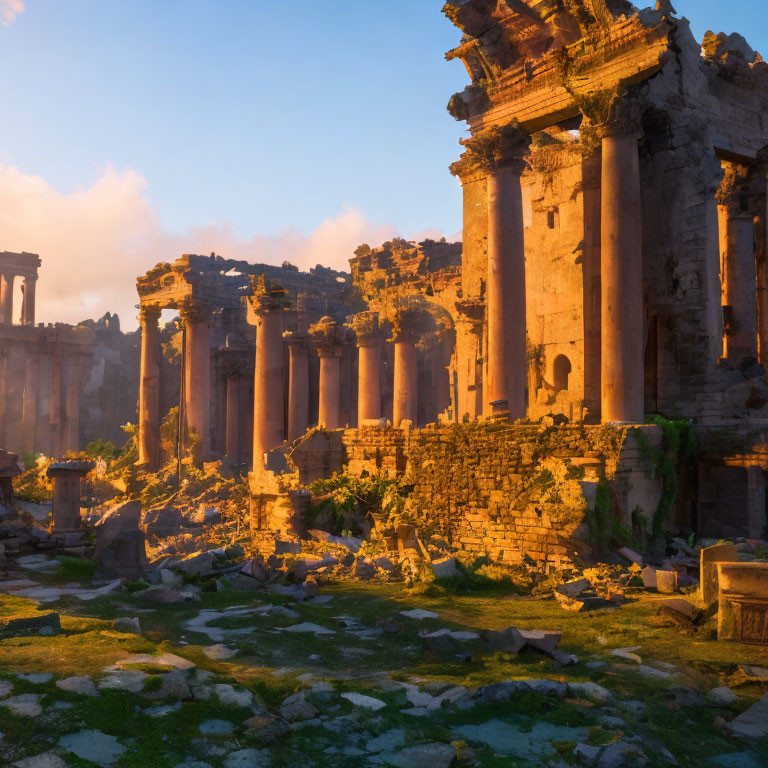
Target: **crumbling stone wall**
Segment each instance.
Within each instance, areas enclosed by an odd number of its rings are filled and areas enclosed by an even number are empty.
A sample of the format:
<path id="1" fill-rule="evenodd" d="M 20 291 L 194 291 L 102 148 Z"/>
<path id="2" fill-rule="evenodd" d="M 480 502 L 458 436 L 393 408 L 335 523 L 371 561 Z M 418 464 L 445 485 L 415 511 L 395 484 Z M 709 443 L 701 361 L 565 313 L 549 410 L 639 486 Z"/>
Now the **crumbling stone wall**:
<path id="1" fill-rule="evenodd" d="M 527 559 L 554 567 L 560 566 L 590 538 L 587 521 L 600 481 L 608 482 L 613 516 L 629 531 L 638 519 L 652 520 L 660 495 L 659 483 L 636 445 L 631 428 L 514 424 L 477 423 L 435 425 L 418 430 L 364 428 L 344 432 L 349 474 L 369 473 L 401 478 L 404 483 L 413 485 L 408 509 L 415 522 L 444 534 L 459 550 L 515 565 Z M 662 439 L 657 427 L 642 427 L 652 444 L 659 445 Z"/>

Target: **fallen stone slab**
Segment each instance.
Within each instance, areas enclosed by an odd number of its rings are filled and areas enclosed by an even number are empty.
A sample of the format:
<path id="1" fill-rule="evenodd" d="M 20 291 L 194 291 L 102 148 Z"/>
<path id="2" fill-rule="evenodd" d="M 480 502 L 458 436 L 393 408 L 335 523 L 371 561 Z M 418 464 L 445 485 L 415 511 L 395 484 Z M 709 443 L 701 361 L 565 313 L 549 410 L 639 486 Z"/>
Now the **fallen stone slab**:
<path id="1" fill-rule="evenodd" d="M 224 760 L 223 763 L 224 768 L 268 768 L 272 763 L 271 755 L 268 750 L 260 750 L 253 748 L 247 748 L 230 753 Z"/>
<path id="2" fill-rule="evenodd" d="M 584 682 L 568 682 L 568 692 L 570 696 L 600 702 L 606 702 L 613 699 L 613 694 L 608 689 L 593 682 L 588 681 Z"/>
<path id="3" fill-rule="evenodd" d="M 366 695 L 353 692 L 346 692 L 341 694 L 341 698 L 345 699 L 355 706 L 375 711 L 377 711 L 386 707 L 386 703 L 378 699 Z"/>
<path id="4" fill-rule="evenodd" d="M 99 689 L 124 690 L 134 693 L 139 693 L 143 691 L 144 683 L 148 675 L 142 671 L 134 670 L 120 670 L 108 675 L 99 681 L 98 686 Z"/>
<path id="5" fill-rule="evenodd" d="M 228 721 L 217 719 L 210 719 L 200 724 L 199 731 L 204 735 L 226 735 L 232 733 L 234 730 L 234 724 Z"/>
<path id="6" fill-rule="evenodd" d="M 459 726 L 457 729 L 468 742 L 485 744 L 499 754 L 505 756 L 522 758 L 528 760 L 535 758 L 542 760 L 557 757 L 557 752 L 551 743 L 560 741 L 583 742 L 587 737 L 587 729 L 553 725 L 545 722 L 536 722 L 530 731 L 525 731 L 514 724 L 495 719 L 484 723 Z"/>
<path id="7" fill-rule="evenodd" d="M 534 630 L 518 630 L 523 639 L 525 640 L 526 646 L 549 655 L 558 645 L 562 637 L 562 633 L 554 631 Z"/>
<path id="8" fill-rule="evenodd" d="M 13 768 L 68 768 L 68 764 L 57 754 L 53 751 L 49 751 L 32 757 L 17 761 L 11 764 Z"/>
<path id="9" fill-rule="evenodd" d="M 64 749 L 83 759 L 88 760 L 101 766 L 108 766 L 114 764 L 127 749 L 120 744 L 116 737 L 105 734 L 97 730 L 83 730 L 77 733 L 66 735 L 60 738 L 58 743 Z"/>
<path id="10" fill-rule="evenodd" d="M 45 672 L 46 673 L 34 673 L 18 674 L 17 677 L 30 683 L 36 685 L 44 684 L 53 679 L 53 674 Z"/>
<path id="11" fill-rule="evenodd" d="M 62 690 L 76 693 L 92 697 L 95 697 L 100 695 L 92 679 L 87 676 L 75 676 L 56 681 L 56 686 Z"/>
<path id="12" fill-rule="evenodd" d="M 507 653 L 515 655 L 521 652 L 526 645 L 527 640 L 516 627 L 510 627 L 503 630 L 485 630 L 480 633 L 483 640 L 489 651 L 495 653 Z"/>
<path id="13" fill-rule="evenodd" d="M 212 687 L 213 692 L 218 698 L 221 703 L 226 706 L 251 707 L 254 701 L 254 697 L 252 693 L 245 689 L 237 689 L 233 686 L 229 684 L 217 684 Z"/>
<path id="14" fill-rule="evenodd" d="M 51 634 L 61 634 L 61 624 L 59 614 L 54 612 L 30 617 L 20 617 L 0 618 L 0 637 L 12 637 L 38 634 L 42 631 L 46 631 Z"/>
<path id="15" fill-rule="evenodd" d="M 436 579 L 442 579 L 456 577 L 459 573 L 459 561 L 454 557 L 446 557 L 441 559 L 431 562 L 431 569 Z"/>
<path id="16" fill-rule="evenodd" d="M 620 549 L 619 548 L 618 553 L 627 560 L 641 567 L 643 566 L 644 562 L 643 556 L 627 547 L 624 547 Z"/>
<path id="17" fill-rule="evenodd" d="M 128 666 L 141 664 L 165 667 L 169 667 L 180 670 L 186 670 L 194 668 L 196 665 L 187 659 L 171 653 L 165 653 L 160 655 L 142 654 L 135 654 L 125 659 L 117 661 L 114 666 L 119 669 Z"/>
<path id="18" fill-rule="evenodd" d="M 126 634 L 142 635 L 139 619 L 135 617 L 119 617 L 121 618 L 114 619 L 112 623 L 114 629 L 119 632 Z"/>
<path id="19" fill-rule="evenodd" d="M 335 631 L 319 625 L 307 622 L 284 628 L 280 631 L 295 633 L 309 633 L 319 635 L 332 635 L 337 633 Z"/>
<path id="20" fill-rule="evenodd" d="M 630 661 L 632 661 L 639 665 L 642 664 L 642 658 L 634 652 L 640 649 L 640 646 L 636 646 L 632 647 L 622 648 L 612 650 L 611 655 Z"/>
<path id="21" fill-rule="evenodd" d="M 381 756 L 385 764 L 397 768 L 449 768 L 456 757 L 456 749 L 450 745 L 442 743 L 432 743 L 407 748 L 393 754 L 386 753 Z"/>
<path id="22" fill-rule="evenodd" d="M 236 655 L 238 651 L 230 648 L 222 644 L 216 644 L 216 645 L 204 647 L 203 650 L 204 654 L 209 658 L 213 660 L 226 660 Z"/>
<path id="23" fill-rule="evenodd" d="M 743 713 L 726 724 L 726 730 L 733 735 L 738 737 L 752 739 L 760 739 L 768 735 L 768 693 L 764 697 Z"/>
<path id="24" fill-rule="evenodd" d="M 656 573 L 657 591 L 661 593 L 673 593 L 678 592 L 678 571 L 673 571 L 657 570 Z"/>
<path id="25" fill-rule="evenodd" d="M 558 595 L 564 596 L 571 599 L 576 598 L 591 587 L 589 580 L 585 578 L 581 578 L 564 583 L 555 587 L 554 592 Z"/>
<path id="26" fill-rule="evenodd" d="M 434 619 L 439 618 L 439 614 L 423 609 L 412 609 L 410 610 L 400 611 L 400 614 L 408 618 L 416 620 Z"/>
<path id="27" fill-rule="evenodd" d="M 21 694 L 0 701 L 0 707 L 4 707 L 8 709 L 16 715 L 30 717 L 38 717 L 43 711 L 39 701 L 40 697 L 38 694 Z"/>
<path id="28" fill-rule="evenodd" d="M 658 615 L 665 615 L 678 622 L 683 621 L 689 624 L 693 624 L 697 622 L 701 615 L 701 611 L 688 601 L 682 598 L 670 598 L 656 601 Z"/>

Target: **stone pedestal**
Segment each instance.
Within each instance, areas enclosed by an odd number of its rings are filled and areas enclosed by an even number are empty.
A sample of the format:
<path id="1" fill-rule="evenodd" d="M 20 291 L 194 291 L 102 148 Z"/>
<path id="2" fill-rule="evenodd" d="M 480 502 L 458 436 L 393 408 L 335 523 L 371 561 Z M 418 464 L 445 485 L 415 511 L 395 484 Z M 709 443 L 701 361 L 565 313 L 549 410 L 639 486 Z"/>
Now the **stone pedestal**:
<path id="1" fill-rule="evenodd" d="M 643 336 L 644 332 L 641 218 L 641 199 L 638 142 L 639 120 L 632 103 L 618 102 L 612 120 L 599 128 L 602 139 L 601 250 L 601 363 L 602 375 L 601 398 L 602 422 L 607 423 L 642 423 L 644 415 L 644 393 Z"/>
<path id="2" fill-rule="evenodd" d="M 14 275 L 0 274 L 0 322 L 10 324 L 13 322 L 13 299 Z"/>
<path id="3" fill-rule="evenodd" d="M 53 480 L 53 506 L 51 532 L 55 534 L 76 532 L 82 530 L 82 523 L 80 515 L 80 482 L 94 467 L 93 462 L 81 461 L 70 461 L 52 464 L 47 471 L 47 476 Z"/>
<path id="4" fill-rule="evenodd" d="M 253 472 L 257 473 L 263 470 L 265 453 L 281 445 L 285 437 L 283 349 L 283 322 L 284 290 L 277 288 L 268 289 L 263 279 L 254 281 L 254 295 L 249 298 L 248 322 L 256 326 L 256 342 L 253 417 Z"/>
<path id="5" fill-rule="evenodd" d="M 205 307 L 198 305 L 191 305 L 181 312 L 186 329 L 185 403 L 187 427 L 190 433 L 196 434 L 200 442 L 200 456 L 203 461 L 210 452 L 210 412 L 211 390 L 210 329 L 210 311 Z"/>
<path id="6" fill-rule="evenodd" d="M 358 350 L 358 427 L 366 421 L 380 419 L 382 415 L 380 372 L 382 354 L 378 320 L 378 314 L 373 312 L 365 312 L 355 316 L 352 326 L 356 333 Z"/>
<path id="7" fill-rule="evenodd" d="M 719 591 L 718 639 L 768 646 L 768 563 L 753 562 L 747 563 L 721 563 L 717 564 Z"/>
<path id="8" fill-rule="evenodd" d="M 159 464 L 160 393 L 160 370 L 161 352 L 158 323 L 162 311 L 157 306 L 142 307 L 140 313 L 141 335 L 141 362 L 139 404 L 139 432 L 138 445 L 139 453 L 138 464 L 145 467 L 150 471 L 155 471 Z"/>
<path id="9" fill-rule="evenodd" d="M 295 440 L 305 433 L 309 424 L 309 350 L 307 344 L 307 340 L 304 336 L 294 334 L 289 340 L 289 381 L 288 404 L 288 441 Z"/>

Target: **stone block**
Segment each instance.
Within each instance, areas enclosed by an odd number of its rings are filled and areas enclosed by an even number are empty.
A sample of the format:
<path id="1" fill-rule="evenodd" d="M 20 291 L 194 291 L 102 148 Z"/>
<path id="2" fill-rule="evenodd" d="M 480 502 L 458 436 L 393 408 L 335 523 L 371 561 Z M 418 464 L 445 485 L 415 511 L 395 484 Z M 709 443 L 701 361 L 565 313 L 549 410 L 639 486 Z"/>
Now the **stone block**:
<path id="1" fill-rule="evenodd" d="M 721 562 L 738 562 L 739 556 L 736 545 L 727 544 L 725 545 L 716 545 L 703 548 L 700 553 L 700 598 L 704 605 L 709 606 L 715 604 L 718 599 L 718 579 L 717 564 Z"/>
<path id="2" fill-rule="evenodd" d="M 718 596 L 718 638 L 753 644 L 768 645 L 768 563 L 750 562 L 748 563 L 721 563 L 717 564 L 719 589 Z"/>

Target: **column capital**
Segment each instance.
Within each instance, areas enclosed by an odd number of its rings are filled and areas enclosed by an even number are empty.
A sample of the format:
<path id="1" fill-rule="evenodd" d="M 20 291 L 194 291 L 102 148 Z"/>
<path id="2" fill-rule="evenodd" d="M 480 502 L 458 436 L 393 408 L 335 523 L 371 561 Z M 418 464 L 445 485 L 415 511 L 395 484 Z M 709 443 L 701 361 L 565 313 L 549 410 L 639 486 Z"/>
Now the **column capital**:
<path id="1" fill-rule="evenodd" d="M 310 340 L 309 334 L 299 331 L 291 331 L 283 334 L 283 337 L 291 350 L 297 350 L 306 349 Z"/>
<path id="2" fill-rule="evenodd" d="M 588 107 L 582 107 L 582 111 L 600 139 L 615 136 L 634 136 L 639 139 L 643 135 L 641 123 L 643 108 L 639 99 L 632 96 L 626 95 L 622 96 L 616 96 L 606 104 L 595 105 Z"/>
<path id="3" fill-rule="evenodd" d="M 248 322 L 253 325 L 257 324 L 259 316 L 281 311 L 289 307 L 290 303 L 287 290 L 278 284 L 268 283 L 264 274 L 256 276 L 251 276 L 251 283 L 252 293 L 248 298 Z"/>
<path id="4" fill-rule="evenodd" d="M 342 346 L 349 338 L 347 328 L 337 323 L 329 316 L 324 316 L 321 320 L 309 327 L 309 334 L 313 341 L 320 357 L 340 357 L 342 352 Z"/>
<path id="5" fill-rule="evenodd" d="M 188 297 L 179 309 L 179 313 L 180 317 L 184 323 L 198 323 L 209 322 L 212 311 L 211 307 L 202 301 L 193 299 Z"/>
<path id="6" fill-rule="evenodd" d="M 412 307 L 405 306 L 395 310 L 391 320 L 392 328 L 392 340 L 395 342 L 406 342 L 417 343 L 421 335 L 421 322 L 423 314 L 422 310 Z"/>
<path id="7" fill-rule="evenodd" d="M 525 159 L 531 142 L 531 136 L 521 129 L 516 121 L 507 125 L 487 128 L 460 142 L 466 149 L 460 160 L 450 166 L 451 173 L 464 181 L 478 175 L 493 173 L 508 169 L 519 175 L 528 167 Z"/>
<path id="8" fill-rule="evenodd" d="M 379 343 L 381 338 L 378 312 L 366 311 L 354 315 L 349 326 L 355 333 L 358 347 L 375 346 Z"/>
<path id="9" fill-rule="evenodd" d="M 139 318 L 142 328 L 152 325 L 156 325 L 158 323 L 162 313 L 161 307 L 154 305 L 140 305 L 139 310 Z"/>
<path id="10" fill-rule="evenodd" d="M 758 212 L 756 202 L 758 197 L 753 194 L 752 185 L 754 168 L 746 165 L 729 161 L 722 161 L 724 176 L 716 194 L 716 198 L 718 205 L 725 207 L 732 218 L 753 218 Z"/>

